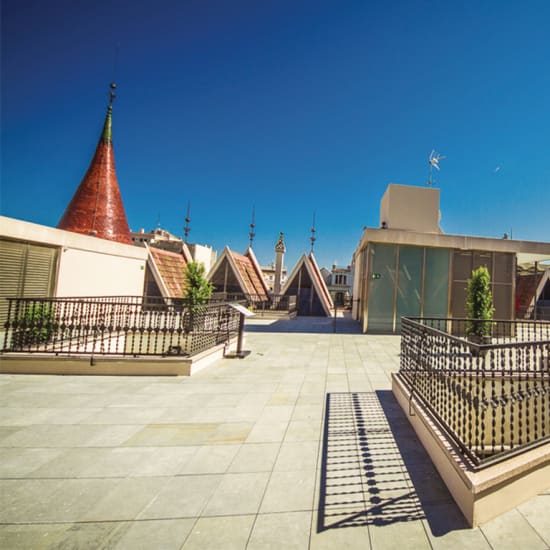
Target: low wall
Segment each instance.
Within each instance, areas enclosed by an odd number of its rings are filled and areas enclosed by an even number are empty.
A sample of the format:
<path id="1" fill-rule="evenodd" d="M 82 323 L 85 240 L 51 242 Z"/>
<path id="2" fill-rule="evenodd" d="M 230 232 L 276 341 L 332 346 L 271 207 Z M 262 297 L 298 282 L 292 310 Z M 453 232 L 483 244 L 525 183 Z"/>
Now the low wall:
<path id="1" fill-rule="evenodd" d="M 226 354 L 236 349 L 237 341 L 235 337 L 227 344 L 221 344 L 192 357 L 171 356 L 163 357 L 148 357 L 94 356 L 92 361 L 90 355 L 83 355 L 67 356 L 35 353 L 31 354 L 9 353 L 0 356 L 0 374 L 34 374 L 122 376 L 189 376 L 209 366 L 220 359 Z"/>
<path id="2" fill-rule="evenodd" d="M 398 374 L 392 374 L 392 391 L 445 483 L 470 526 L 474 527 L 491 519 L 515 507 L 550 487 L 550 442 L 478 471 L 463 457 L 456 445 L 445 436 L 422 405 L 415 400 L 410 401 L 410 393 Z"/>

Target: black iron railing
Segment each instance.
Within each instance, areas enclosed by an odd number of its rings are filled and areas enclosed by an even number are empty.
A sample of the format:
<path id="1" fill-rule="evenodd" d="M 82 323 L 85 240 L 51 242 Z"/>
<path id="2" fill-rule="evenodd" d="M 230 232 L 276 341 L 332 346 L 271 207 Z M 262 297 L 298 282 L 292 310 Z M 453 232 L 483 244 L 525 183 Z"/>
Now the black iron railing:
<path id="1" fill-rule="evenodd" d="M 536 306 L 532 305 L 524 307 L 520 307 L 516 314 L 517 319 L 540 320 L 550 321 L 550 305 L 538 304 Z M 544 302 L 548 304 L 548 301 Z"/>
<path id="2" fill-rule="evenodd" d="M 454 319 L 402 318 L 401 359 L 398 377 L 408 386 L 412 400 L 418 399 L 476 467 L 482 467 L 546 442 L 550 439 L 550 322 L 490 321 L 490 334 L 477 343 L 464 336 L 468 319 Z"/>
<path id="3" fill-rule="evenodd" d="M 268 295 L 270 296 L 255 294 L 233 293 L 215 293 L 212 297 L 212 301 L 235 302 L 239 302 L 243 303 L 255 313 L 261 315 L 273 312 L 284 313 L 292 313 L 296 311 L 296 296 L 278 295 Z"/>
<path id="4" fill-rule="evenodd" d="M 158 356 L 175 355 L 191 356 L 227 341 L 238 333 L 239 313 L 223 302 L 192 308 L 185 307 L 183 300 L 152 297 L 120 297 L 58 298 L 9 298 L 8 317 L 4 327 L 3 352 L 10 352 L 136 356 L 154 355 Z"/>

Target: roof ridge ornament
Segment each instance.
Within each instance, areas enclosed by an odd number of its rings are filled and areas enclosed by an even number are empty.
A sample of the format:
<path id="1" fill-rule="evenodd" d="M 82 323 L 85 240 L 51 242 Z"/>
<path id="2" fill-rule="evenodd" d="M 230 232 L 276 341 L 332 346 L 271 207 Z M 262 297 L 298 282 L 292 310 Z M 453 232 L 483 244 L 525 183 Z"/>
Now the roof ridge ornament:
<path id="1" fill-rule="evenodd" d="M 315 210 L 313 213 L 313 218 L 311 230 L 311 234 L 310 241 L 311 243 L 310 254 L 313 254 L 314 244 L 316 240 L 316 235 L 315 237 L 316 232 L 315 223 Z"/>

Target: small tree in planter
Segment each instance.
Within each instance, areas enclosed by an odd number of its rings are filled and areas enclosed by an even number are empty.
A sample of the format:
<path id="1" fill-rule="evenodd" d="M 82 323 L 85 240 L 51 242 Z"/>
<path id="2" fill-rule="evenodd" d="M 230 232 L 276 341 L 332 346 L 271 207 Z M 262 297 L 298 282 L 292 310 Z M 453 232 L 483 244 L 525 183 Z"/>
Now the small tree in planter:
<path id="1" fill-rule="evenodd" d="M 466 291 L 466 312 L 468 319 L 466 326 L 466 334 L 471 341 L 480 344 L 490 336 L 494 311 L 492 294 L 490 286 L 490 276 L 487 267 L 482 266 L 472 272 L 472 277 L 468 279 Z"/>
<path id="2" fill-rule="evenodd" d="M 25 307 L 24 312 L 15 320 L 12 341 L 12 345 L 13 349 L 20 350 L 27 349 L 41 344 L 45 344 L 50 341 L 57 327 L 51 306 L 48 304 L 37 302 Z"/>
<path id="3" fill-rule="evenodd" d="M 215 286 L 206 279 L 206 271 L 204 265 L 198 262 L 192 261 L 187 264 L 184 274 L 185 287 L 184 290 L 184 304 L 189 308 L 189 322 L 186 330 L 192 330 L 196 317 L 197 313 L 201 311 L 203 305 L 207 303 L 211 297 Z"/>

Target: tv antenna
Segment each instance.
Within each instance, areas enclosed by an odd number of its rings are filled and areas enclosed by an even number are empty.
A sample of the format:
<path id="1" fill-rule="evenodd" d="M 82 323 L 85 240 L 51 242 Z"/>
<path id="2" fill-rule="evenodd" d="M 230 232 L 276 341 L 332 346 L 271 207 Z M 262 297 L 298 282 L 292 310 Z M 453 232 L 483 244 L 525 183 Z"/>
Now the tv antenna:
<path id="1" fill-rule="evenodd" d="M 434 167 L 438 171 L 440 170 L 439 163 L 442 160 L 446 158 L 446 156 L 442 156 L 433 149 L 429 157 L 429 165 L 430 167 L 429 178 L 426 185 L 430 186 L 434 185 L 433 172 Z"/>

